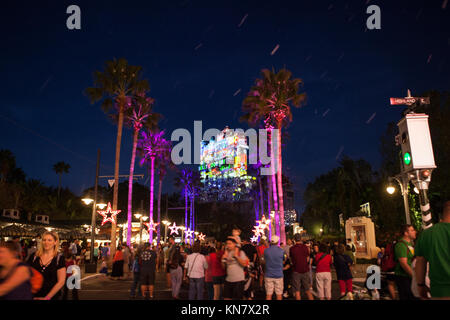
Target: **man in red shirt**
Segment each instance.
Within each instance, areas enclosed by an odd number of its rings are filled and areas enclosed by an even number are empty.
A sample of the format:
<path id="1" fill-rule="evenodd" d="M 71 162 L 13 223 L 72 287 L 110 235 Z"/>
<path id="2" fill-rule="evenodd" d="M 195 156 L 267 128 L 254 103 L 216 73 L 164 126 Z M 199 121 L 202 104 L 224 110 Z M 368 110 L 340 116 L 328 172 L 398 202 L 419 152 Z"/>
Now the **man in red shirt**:
<path id="1" fill-rule="evenodd" d="M 256 248 L 258 257 L 259 265 L 258 263 L 259 282 L 259 286 L 261 290 L 263 288 L 264 278 L 264 267 L 263 269 L 264 261 L 264 252 L 268 247 L 264 239 L 261 239 L 260 241 L 260 245 Z"/>
<path id="2" fill-rule="evenodd" d="M 301 236 L 300 234 L 294 234 L 295 245 L 290 248 L 290 258 L 293 266 L 292 281 L 292 285 L 295 295 L 296 300 L 301 300 L 301 288 L 302 286 L 309 300 L 314 300 L 311 290 L 311 282 L 309 272 L 309 261 L 310 251 L 308 247 L 302 243 Z"/>

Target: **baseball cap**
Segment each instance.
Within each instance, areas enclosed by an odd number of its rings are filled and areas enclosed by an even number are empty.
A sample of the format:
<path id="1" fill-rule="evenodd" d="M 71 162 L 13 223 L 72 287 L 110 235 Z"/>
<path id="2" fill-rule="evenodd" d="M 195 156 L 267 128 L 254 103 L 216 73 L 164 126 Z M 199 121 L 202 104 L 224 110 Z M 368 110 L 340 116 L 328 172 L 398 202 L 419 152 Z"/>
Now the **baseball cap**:
<path id="1" fill-rule="evenodd" d="M 279 242 L 280 238 L 277 236 L 275 235 L 271 237 L 271 243 L 275 243 L 274 244 Z"/>

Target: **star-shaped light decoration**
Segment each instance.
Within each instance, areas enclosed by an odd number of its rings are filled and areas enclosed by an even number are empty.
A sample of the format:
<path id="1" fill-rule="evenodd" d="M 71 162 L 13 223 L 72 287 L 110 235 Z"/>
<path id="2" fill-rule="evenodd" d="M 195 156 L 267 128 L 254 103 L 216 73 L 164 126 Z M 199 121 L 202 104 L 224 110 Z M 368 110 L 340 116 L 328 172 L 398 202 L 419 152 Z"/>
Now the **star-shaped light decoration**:
<path id="1" fill-rule="evenodd" d="M 255 235 L 255 236 L 264 235 L 264 228 L 261 227 L 261 225 L 257 225 L 259 226 L 255 226 L 253 230 L 252 230 Z"/>
<path id="2" fill-rule="evenodd" d="M 174 234 L 174 232 L 177 236 L 179 234 L 178 231 L 180 228 L 181 227 L 177 227 L 175 222 L 172 224 L 174 225 L 167 227 L 171 230 L 170 235 Z"/>
<path id="3" fill-rule="evenodd" d="M 192 239 L 193 237 L 193 235 L 194 231 L 189 229 L 190 228 L 186 229 L 184 232 L 185 236 L 185 239 L 190 239 L 188 238 Z"/>
<path id="4" fill-rule="evenodd" d="M 251 238 L 250 239 L 251 242 L 257 242 L 258 240 L 258 236 L 254 235 L 256 236 L 254 236 Z"/>
<path id="5" fill-rule="evenodd" d="M 121 211 L 122 210 L 117 210 L 113 211 L 111 208 L 111 204 L 108 202 L 107 210 L 101 211 L 97 211 L 99 214 L 103 216 L 102 226 L 109 221 L 110 222 L 113 224 L 116 224 L 117 216 Z M 110 213 L 110 217 L 109 215 Z"/>
<path id="6" fill-rule="evenodd" d="M 155 232 L 157 231 L 156 228 L 159 224 L 160 223 L 156 223 L 152 220 L 151 220 L 148 222 L 144 223 L 144 226 L 145 224 L 150 235 L 151 230 L 153 232 Z"/>
<path id="7" fill-rule="evenodd" d="M 271 222 L 271 219 L 266 219 L 266 218 L 264 215 L 261 220 L 257 220 L 256 222 L 258 225 L 259 226 L 263 229 L 268 229 Z"/>
<path id="8" fill-rule="evenodd" d="M 204 241 L 206 236 L 207 235 L 205 235 L 202 233 L 201 232 L 198 236 L 198 238 L 200 241 Z"/>

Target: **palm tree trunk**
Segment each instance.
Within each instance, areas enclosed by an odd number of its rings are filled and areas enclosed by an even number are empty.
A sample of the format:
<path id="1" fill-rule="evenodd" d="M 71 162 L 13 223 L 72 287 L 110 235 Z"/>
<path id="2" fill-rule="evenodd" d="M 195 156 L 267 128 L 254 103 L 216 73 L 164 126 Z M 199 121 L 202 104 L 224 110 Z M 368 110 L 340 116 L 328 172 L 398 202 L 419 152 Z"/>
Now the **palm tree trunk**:
<path id="1" fill-rule="evenodd" d="M 267 193 L 268 207 L 268 218 L 270 218 L 270 216 L 272 209 L 272 200 L 271 202 L 272 196 L 272 191 L 271 180 L 271 176 L 267 175 L 267 189 L 268 195 Z M 271 239 L 272 225 L 273 224 L 269 224 L 269 240 Z"/>
<path id="2" fill-rule="evenodd" d="M 283 197 L 282 174 L 282 157 L 281 134 L 281 126 L 279 126 L 278 141 L 278 170 L 277 174 L 278 182 L 278 190 L 279 204 L 280 232 L 280 242 L 286 245 L 285 223 L 284 214 L 284 201 Z"/>
<path id="3" fill-rule="evenodd" d="M 187 188 L 187 184 L 185 187 L 185 225 L 184 225 L 186 229 L 188 226 L 188 199 Z"/>
<path id="4" fill-rule="evenodd" d="M 134 130 L 133 145 L 131 162 L 130 166 L 129 183 L 128 197 L 127 220 L 128 224 L 127 225 L 127 245 L 129 246 L 131 245 L 132 225 L 132 198 L 133 182 L 134 168 L 135 166 L 136 150 L 139 130 Z"/>
<path id="5" fill-rule="evenodd" d="M 271 179 L 272 185 L 272 189 L 274 202 L 274 206 L 275 216 L 274 214 L 275 220 L 275 234 L 279 236 L 279 210 L 278 205 L 277 190 L 275 178 L 274 164 L 272 162 L 271 164 L 272 172 Z M 271 129 L 270 132 L 270 137 L 269 144 L 270 142 L 271 157 L 274 153 L 272 139 L 273 138 Z M 273 229 L 271 234 L 272 236 L 273 231 Z"/>
<path id="6" fill-rule="evenodd" d="M 160 174 L 159 178 L 159 182 L 158 201 L 158 218 L 157 223 L 158 221 L 157 232 L 157 245 L 161 244 L 160 243 L 161 235 L 160 235 L 161 217 L 161 200 L 162 182 L 163 179 L 162 178 Z"/>
<path id="7" fill-rule="evenodd" d="M 260 208 L 259 213 L 257 218 L 258 218 L 259 221 L 259 216 L 265 215 L 264 214 L 264 198 L 262 184 L 261 177 L 260 175 L 258 176 L 259 188 L 260 204 Z"/>
<path id="8" fill-rule="evenodd" d="M 120 106 L 118 126 L 117 136 L 116 143 L 115 168 L 114 173 L 114 179 L 113 202 L 113 211 L 117 209 L 118 202 L 119 172 L 120 155 L 122 132 L 123 128 L 124 110 L 124 100 L 120 98 Z M 111 231 L 110 262 L 112 263 L 115 254 L 116 248 L 116 224 L 111 223 Z"/>
<path id="9" fill-rule="evenodd" d="M 151 222 L 153 221 L 154 193 L 154 167 L 155 157 L 153 156 L 151 156 L 151 168 L 150 195 L 150 208 L 149 221 Z M 152 244 L 153 240 L 153 230 L 150 230 L 149 233 L 149 243 Z"/>

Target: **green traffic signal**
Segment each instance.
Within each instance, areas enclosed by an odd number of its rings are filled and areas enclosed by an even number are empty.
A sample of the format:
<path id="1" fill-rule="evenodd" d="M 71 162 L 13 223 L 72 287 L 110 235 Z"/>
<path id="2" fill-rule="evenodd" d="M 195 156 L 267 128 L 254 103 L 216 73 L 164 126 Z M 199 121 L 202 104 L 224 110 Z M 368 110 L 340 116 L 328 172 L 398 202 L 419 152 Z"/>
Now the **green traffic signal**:
<path id="1" fill-rule="evenodd" d="M 406 152 L 404 155 L 404 162 L 406 165 L 410 165 L 411 161 L 411 157 L 410 153 Z"/>

